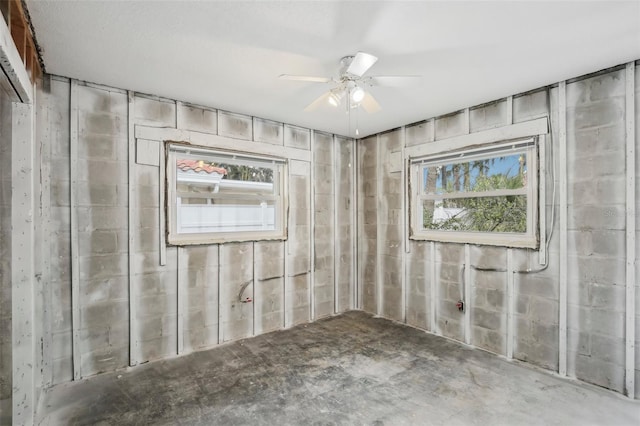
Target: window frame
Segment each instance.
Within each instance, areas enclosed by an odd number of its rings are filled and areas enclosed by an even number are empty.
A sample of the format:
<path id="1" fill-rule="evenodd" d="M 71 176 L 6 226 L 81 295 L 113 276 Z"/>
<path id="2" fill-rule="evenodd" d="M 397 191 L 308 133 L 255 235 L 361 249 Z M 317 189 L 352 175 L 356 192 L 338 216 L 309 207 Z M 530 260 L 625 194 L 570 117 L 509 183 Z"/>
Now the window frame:
<path id="1" fill-rule="evenodd" d="M 166 214 L 166 241 L 168 245 L 176 246 L 216 244 L 235 242 L 287 240 L 288 200 L 288 159 L 279 157 L 189 144 L 184 142 L 165 141 L 166 198 L 165 208 Z M 266 199 L 274 201 L 276 230 L 260 230 L 225 232 L 177 233 L 178 217 L 178 200 L 176 160 L 179 155 L 186 156 L 210 157 L 219 160 L 229 159 L 233 161 L 246 160 L 247 164 L 262 166 L 272 165 L 274 170 L 274 184 L 278 189 L 279 194 L 267 195 L 240 195 L 212 193 L 207 199 L 247 199 L 251 200 Z"/>
<path id="2" fill-rule="evenodd" d="M 538 208 L 539 199 L 540 147 L 540 137 L 532 136 L 481 145 L 474 145 L 464 146 L 454 150 L 441 152 L 409 158 L 408 165 L 409 169 L 410 205 L 410 239 L 415 240 L 487 245 L 537 249 L 540 243 L 539 230 L 541 213 Z M 427 200 L 458 198 L 496 197 L 506 195 L 527 195 L 527 225 L 526 232 L 520 233 L 442 230 L 423 229 L 423 203 Z M 482 192 L 457 192 L 453 198 L 447 194 L 431 195 L 423 194 L 423 169 L 427 166 L 456 164 L 463 160 L 468 160 L 497 157 L 502 153 L 509 154 L 525 153 L 527 157 L 527 186 L 521 190 L 502 190 L 488 191 L 488 195 Z"/>

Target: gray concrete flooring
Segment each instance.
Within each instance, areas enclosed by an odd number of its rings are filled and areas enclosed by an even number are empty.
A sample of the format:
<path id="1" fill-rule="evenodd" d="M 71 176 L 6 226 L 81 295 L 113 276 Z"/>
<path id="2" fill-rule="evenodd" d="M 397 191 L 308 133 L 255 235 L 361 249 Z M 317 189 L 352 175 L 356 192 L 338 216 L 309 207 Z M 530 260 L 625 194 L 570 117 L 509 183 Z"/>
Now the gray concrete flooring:
<path id="1" fill-rule="evenodd" d="M 284 425 L 289 424 L 359 424 L 382 425 L 420 424 L 449 425 L 522 425 L 536 424 L 579 425 L 592 424 L 609 425 L 640 424 L 640 404 L 604 390 L 560 378 L 414 329 L 360 312 L 350 312 L 343 315 L 229 344 L 178 358 L 150 363 L 124 371 L 106 374 L 53 388 L 43 396 L 38 418 L 39 425 L 70 424 L 74 425 L 179 424 L 189 425 L 240 424 Z"/>

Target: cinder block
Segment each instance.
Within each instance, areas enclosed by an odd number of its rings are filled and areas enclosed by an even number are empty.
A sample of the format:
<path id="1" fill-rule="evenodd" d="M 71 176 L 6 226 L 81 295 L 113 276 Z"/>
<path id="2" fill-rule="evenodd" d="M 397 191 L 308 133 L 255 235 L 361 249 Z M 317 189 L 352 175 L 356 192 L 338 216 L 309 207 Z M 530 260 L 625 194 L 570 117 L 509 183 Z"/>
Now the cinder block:
<path id="1" fill-rule="evenodd" d="M 52 182 L 50 187 L 51 193 L 51 205 L 54 207 L 70 207 L 70 185 L 68 181 L 57 180 Z"/>
<path id="2" fill-rule="evenodd" d="M 582 355 L 577 355 L 575 359 L 575 375 L 578 379 L 619 392 L 623 392 L 624 382 L 624 367 Z"/>
<path id="3" fill-rule="evenodd" d="M 99 349 L 105 348 L 109 346 L 109 331 L 108 322 L 106 322 L 101 325 L 95 325 L 90 328 L 84 328 L 79 331 L 78 347 L 81 354 L 86 354 Z"/>
<path id="4" fill-rule="evenodd" d="M 118 322 L 111 323 L 108 328 L 109 328 L 109 345 L 112 347 L 128 347 L 130 342 L 129 335 L 129 319 L 125 317 L 122 321 Z"/>
<path id="5" fill-rule="evenodd" d="M 281 123 L 263 119 L 254 117 L 253 120 L 253 127 L 254 141 L 259 142 L 267 143 L 275 145 L 283 145 L 284 135 L 283 137 L 284 131 L 283 124 Z"/>
<path id="6" fill-rule="evenodd" d="M 538 91 L 519 96 L 514 97 L 513 102 L 513 119 L 515 123 L 526 121 L 545 116 L 549 114 L 548 109 L 548 97 L 546 88 Z"/>
<path id="7" fill-rule="evenodd" d="M 547 324 L 557 324 L 558 320 L 558 302 L 554 300 L 545 299 L 537 297 L 532 297 L 530 300 L 530 305 L 529 316 L 532 321 Z"/>
<path id="8" fill-rule="evenodd" d="M 77 209 L 78 229 L 81 231 L 106 230 L 126 230 L 128 225 L 128 211 L 125 207 L 94 206 L 90 207 L 81 207 Z M 55 212 L 56 222 L 63 221 L 59 226 L 68 229 L 70 224 L 67 222 L 70 220 L 68 209 L 59 209 Z"/>
<path id="9" fill-rule="evenodd" d="M 617 98 L 611 98 L 594 103 L 567 109 L 567 128 L 569 132 L 575 129 L 585 129 L 597 127 L 610 126 L 624 122 L 625 112 L 625 97 L 619 97 Z"/>
<path id="10" fill-rule="evenodd" d="M 315 131 L 314 134 L 314 151 L 322 153 L 331 153 L 333 149 L 333 135 L 325 132 Z M 322 160 L 319 162 L 326 163 L 330 163 L 330 160 Z M 313 159 L 317 162 L 318 158 Z"/>
<path id="11" fill-rule="evenodd" d="M 307 150 L 310 150 L 310 137 L 311 139 L 310 130 L 290 125 L 284 125 L 284 145 L 290 147 Z"/>
<path id="12" fill-rule="evenodd" d="M 103 302 L 81 307 L 80 312 L 80 327 L 84 329 L 95 329 L 98 327 L 103 327 L 103 325 L 121 321 L 129 317 L 129 303 L 126 301 L 106 301 L 108 302 Z"/>
<path id="13" fill-rule="evenodd" d="M 590 309 L 591 323 L 591 329 L 594 333 L 598 333 L 616 338 L 624 338 L 624 312 L 614 312 L 609 310 L 599 309 Z"/>
<path id="14" fill-rule="evenodd" d="M 463 321 L 456 320 L 449 318 L 442 318 L 438 318 L 439 328 L 443 336 L 454 339 L 459 341 L 463 341 L 464 334 L 463 325 Z"/>
<path id="15" fill-rule="evenodd" d="M 570 254 L 567 267 L 569 277 L 582 282 L 593 282 L 603 284 L 624 285 L 626 281 L 625 269 L 626 261 L 622 258 L 610 258 L 591 256 L 575 256 Z"/>
<path id="16" fill-rule="evenodd" d="M 83 85 L 78 85 L 78 107 L 80 110 L 100 112 L 116 115 L 126 116 L 128 102 L 126 93 L 122 93 L 117 91 L 111 91 L 106 88 L 100 88 Z"/>
<path id="17" fill-rule="evenodd" d="M 462 111 L 439 117 L 435 119 L 435 140 L 441 140 L 461 135 L 466 133 L 467 125 L 465 122 L 465 113 Z"/>
<path id="18" fill-rule="evenodd" d="M 590 90 L 589 101 L 597 101 L 617 97 L 624 97 L 625 95 L 626 85 L 625 70 L 618 70 L 583 80 L 582 82 L 588 85 Z"/>
<path id="19" fill-rule="evenodd" d="M 113 136 L 121 138 L 126 138 L 127 130 L 126 116 L 119 116 L 97 112 L 93 112 L 80 110 L 78 113 L 78 134 L 82 137 L 89 135 L 104 135 Z"/>
<path id="20" fill-rule="evenodd" d="M 129 242 L 125 239 L 119 242 L 118 233 L 111 231 L 92 231 L 88 232 L 78 232 L 78 244 L 79 252 L 85 254 L 114 254 L 122 251 L 126 251 L 128 243 Z"/>
<path id="21" fill-rule="evenodd" d="M 625 180 L 623 176 L 607 176 L 592 182 L 586 181 L 576 182 L 569 186 L 567 197 L 568 204 L 573 205 L 579 204 L 586 205 L 605 205 L 620 204 L 624 203 L 626 193 L 624 184 Z"/>
<path id="22" fill-rule="evenodd" d="M 391 131 L 383 133 L 379 135 L 379 144 L 383 152 L 387 152 L 391 153 L 393 152 L 397 152 L 401 150 L 401 143 L 402 129 L 396 129 Z"/>
<path id="23" fill-rule="evenodd" d="M 473 326 L 472 329 L 472 336 L 471 338 L 473 345 L 499 355 L 504 355 L 506 352 L 506 336 L 498 330 L 490 330 L 485 328 Z"/>
<path id="24" fill-rule="evenodd" d="M 431 142 L 432 129 L 433 123 L 431 120 L 426 120 L 410 125 L 405 128 L 405 144 L 408 148 L 408 146 L 418 145 L 424 143 Z"/>
<path id="25" fill-rule="evenodd" d="M 109 299 L 110 287 L 109 278 L 101 280 L 91 280 L 82 282 L 81 287 L 80 302 L 81 306 L 85 306 L 105 301 Z"/>
<path id="26" fill-rule="evenodd" d="M 79 277 L 81 281 L 95 279 L 110 278 L 116 276 L 128 275 L 128 256 L 125 254 L 106 254 L 104 255 L 84 256 L 79 258 Z"/>
<path id="27" fill-rule="evenodd" d="M 596 358 L 605 362 L 615 364 L 624 367 L 625 363 L 625 340 L 622 338 L 614 338 L 601 334 L 593 333 L 591 336 L 591 352 L 590 354 L 592 358 Z"/>
<path id="28" fill-rule="evenodd" d="M 430 329 L 429 319 L 430 311 L 427 309 L 428 301 L 426 297 L 409 297 L 407 305 L 407 324 L 426 330 Z"/>
<path id="29" fill-rule="evenodd" d="M 138 318 L 137 321 L 136 327 L 138 334 L 138 340 L 149 340 L 162 337 L 163 332 L 163 328 L 162 319 L 155 317 Z"/>
<path id="30" fill-rule="evenodd" d="M 626 290 L 624 286 L 618 285 L 601 285 L 593 282 L 590 286 L 590 290 L 589 294 L 590 298 L 590 306 L 597 308 L 602 308 L 620 312 L 624 311 L 626 293 L 625 295 Z"/>
<path id="31" fill-rule="evenodd" d="M 137 313 L 139 317 L 153 317 L 157 318 L 169 315 L 177 315 L 177 297 L 176 293 L 164 293 L 156 296 L 151 296 L 139 297 L 138 302 Z"/>
<path id="32" fill-rule="evenodd" d="M 177 338 L 175 334 L 163 336 L 155 339 L 140 342 L 140 352 L 142 360 L 153 360 L 173 355 L 177 352 Z"/>
<path id="33" fill-rule="evenodd" d="M 624 150 L 625 132 L 625 127 L 623 122 L 603 127 L 599 127 L 584 129 L 577 129 L 567 133 L 567 145 L 574 158 L 591 157 L 595 153 L 603 153 L 611 151 L 615 151 Z"/>
<path id="34" fill-rule="evenodd" d="M 541 277 L 536 274 L 516 274 L 515 278 L 516 286 L 516 293 L 550 299 L 557 299 L 558 295 L 558 282 L 546 277 Z"/>
<path id="35" fill-rule="evenodd" d="M 56 359 L 52 361 L 52 385 L 59 384 L 69 382 L 73 380 L 73 369 L 72 356 Z"/>
<path id="36" fill-rule="evenodd" d="M 126 191 L 126 185 L 91 183 L 86 184 L 78 184 L 77 189 L 77 198 L 78 206 L 109 206 L 126 205 L 126 202 L 128 195 Z"/>
<path id="37" fill-rule="evenodd" d="M 152 126 L 169 127 L 176 128 L 176 117 L 175 102 L 167 100 L 156 99 L 140 96 L 136 96 L 134 100 L 134 116 L 135 124 L 147 125 Z"/>
<path id="38" fill-rule="evenodd" d="M 522 340 L 519 337 L 514 344 L 514 358 L 534 364 L 550 370 L 557 370 L 558 366 L 558 351 L 556 346 L 549 346 L 544 344 Z"/>
<path id="39" fill-rule="evenodd" d="M 219 135 L 234 138 L 246 140 L 253 140 L 253 122 L 252 117 L 244 115 L 231 113 L 223 111 L 218 111 L 218 131 Z"/>
<path id="40" fill-rule="evenodd" d="M 178 107 L 178 115 L 181 119 L 181 123 L 178 123 L 181 129 L 213 134 L 217 134 L 217 111 L 215 110 L 202 108 L 185 104 L 180 104 Z"/>
<path id="41" fill-rule="evenodd" d="M 436 243 L 436 261 L 444 263 L 452 263 L 456 265 L 462 265 L 464 262 L 464 245 L 460 244 L 440 243 Z"/>
<path id="42" fill-rule="evenodd" d="M 63 331 L 65 332 L 52 333 L 51 340 L 51 356 L 52 360 L 55 360 L 72 356 L 72 331 Z"/>
<path id="43" fill-rule="evenodd" d="M 567 347 L 569 353 L 591 356 L 591 334 L 587 332 L 582 332 L 568 328 L 567 333 Z M 573 358 L 569 356 L 569 362 L 573 362 Z"/>
<path id="44" fill-rule="evenodd" d="M 568 229 L 585 231 L 602 229 L 615 230 L 625 230 L 625 212 L 626 208 L 624 204 L 611 204 L 609 205 L 587 205 L 569 206 L 568 213 Z"/>
<path id="45" fill-rule="evenodd" d="M 615 176 L 625 177 L 625 170 L 619 166 L 625 163 L 625 152 L 622 143 L 619 150 L 615 150 L 607 151 L 601 154 L 595 152 L 591 157 L 581 156 L 576 158 L 573 154 L 574 149 L 570 149 L 568 155 L 568 166 L 569 174 L 568 181 L 570 186 L 575 182 L 586 180 L 590 182 L 604 177 Z M 582 150 L 579 145 L 575 147 L 576 151 Z"/>
<path id="46" fill-rule="evenodd" d="M 307 177 L 310 176 L 310 163 L 305 161 L 291 160 L 289 163 L 289 171 L 290 175 L 297 176 L 303 176 Z M 297 187 L 297 192 L 303 193 L 306 192 L 306 184 L 302 187 Z M 305 182 L 305 179 L 296 179 L 292 177 L 290 179 L 290 187 L 294 180 Z"/>
<path id="47" fill-rule="evenodd" d="M 476 132 L 486 130 L 511 124 L 506 122 L 507 115 L 506 104 L 506 100 L 501 100 L 489 104 L 483 105 L 479 107 L 470 109 L 470 132 Z"/>

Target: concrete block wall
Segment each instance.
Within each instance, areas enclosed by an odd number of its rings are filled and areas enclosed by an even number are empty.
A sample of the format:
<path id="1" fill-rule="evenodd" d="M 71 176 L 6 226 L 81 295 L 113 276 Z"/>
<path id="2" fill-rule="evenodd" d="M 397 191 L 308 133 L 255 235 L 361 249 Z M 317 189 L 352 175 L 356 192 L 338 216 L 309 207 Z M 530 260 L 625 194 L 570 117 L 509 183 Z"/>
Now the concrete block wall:
<path id="1" fill-rule="evenodd" d="M 625 129 L 625 68 L 583 80 L 567 85 L 567 121 L 568 203 L 570 220 L 568 224 L 569 270 L 568 283 L 571 290 L 569 294 L 568 328 L 571 334 L 568 356 L 568 372 L 579 379 L 622 392 L 624 388 L 625 346 L 625 239 L 626 171 L 624 166 L 626 158 Z"/>
<path id="2" fill-rule="evenodd" d="M 355 257 L 355 220 L 354 185 L 355 141 L 281 123 L 72 80 L 53 76 L 47 89 L 38 90 L 42 118 L 38 120 L 38 133 L 46 143 L 41 170 L 48 170 L 49 184 L 43 208 L 50 216 L 50 232 L 43 242 L 51 253 L 51 264 L 43 276 L 42 305 L 50 307 L 43 320 L 44 357 L 40 360 L 44 387 L 161 358 L 166 358 L 306 322 L 349 309 L 356 285 L 351 278 Z M 287 241 L 234 243 L 181 247 L 161 246 L 160 159 L 154 163 L 152 151 L 139 153 L 133 133 L 137 125 L 213 134 L 260 146 L 280 145 L 308 151 L 318 163 L 291 159 L 288 164 L 289 207 Z M 348 215 L 336 223 L 334 205 L 342 205 Z M 311 181 L 313 173 L 323 177 L 323 181 Z M 148 149 L 160 149 L 150 140 Z M 242 304 L 239 298 L 251 300 Z"/>
<path id="3" fill-rule="evenodd" d="M 344 138 L 336 137 L 336 149 L 335 170 L 336 188 L 334 212 L 335 226 L 335 276 L 337 292 L 336 297 L 336 312 L 343 312 L 355 308 L 356 255 L 355 236 L 356 215 L 355 186 L 355 144 L 350 140 Z"/>
<path id="4" fill-rule="evenodd" d="M 288 238 L 285 248 L 285 257 L 286 269 L 284 299 L 285 317 L 285 326 L 295 325 L 308 322 L 312 317 L 311 293 L 312 261 L 311 257 L 312 233 L 313 226 L 311 219 L 312 204 L 311 163 L 303 161 L 291 161 L 289 171 L 289 215 Z M 285 126 L 284 141 L 285 146 L 311 150 L 311 130 L 289 126 Z"/>
<path id="5" fill-rule="evenodd" d="M 44 287 L 43 297 L 44 305 L 48 307 L 44 314 L 43 352 L 46 353 L 44 361 L 46 366 L 43 370 L 46 374 L 43 383 L 44 387 L 68 381 L 73 376 L 71 343 L 72 339 L 71 306 L 71 228 L 70 195 L 70 85 L 66 82 L 51 80 L 48 91 L 41 91 L 39 106 L 39 121 L 36 131 L 46 143 L 49 161 L 48 184 L 49 216 L 50 220 L 48 238 L 41 243 L 49 253 L 48 279 L 43 279 Z M 41 120 L 46 112 L 46 120 Z"/>
<path id="6" fill-rule="evenodd" d="M 638 98 L 640 72 L 635 65 L 635 124 L 627 120 L 625 102 L 630 92 L 625 66 L 566 82 L 566 92 L 560 94 L 560 85 L 554 85 L 407 126 L 395 131 L 407 147 L 424 145 L 469 133 L 481 132 L 543 117 L 549 118 L 550 130 L 544 141 L 546 154 L 545 199 L 546 235 L 552 234 L 547 250 L 548 266 L 541 265 L 538 250 L 415 241 L 409 239 L 407 252 L 393 251 L 403 259 L 390 265 L 381 260 L 391 255 L 387 242 L 395 240 L 396 234 L 389 234 L 388 219 L 397 205 L 385 201 L 374 207 L 373 200 L 382 199 L 393 189 L 394 172 L 389 166 L 399 148 L 388 140 L 388 132 L 358 141 L 359 176 L 358 199 L 360 282 L 364 310 L 397 320 L 404 315 L 408 324 L 467 343 L 505 357 L 519 359 L 557 372 L 566 365 L 566 375 L 625 394 L 626 330 L 627 242 L 626 199 L 627 126 L 635 133 L 636 169 L 640 162 L 638 153 L 640 105 Z M 636 274 L 635 319 L 635 386 L 638 390 L 640 325 L 638 283 Z M 567 251 L 561 253 L 559 209 L 565 202 L 567 206 Z M 566 117 L 566 163 L 560 164 L 560 114 Z M 405 285 L 393 287 L 389 276 L 382 271 L 387 268 L 405 275 Z M 562 168 L 567 172 L 567 197 L 561 201 L 558 188 Z M 385 308 L 406 297 L 404 314 Z M 635 207 L 638 212 L 640 190 L 637 169 Z M 561 305 L 561 289 L 566 284 L 567 304 Z M 455 301 L 465 300 L 465 312 L 457 311 Z M 567 320 L 566 338 L 561 331 L 561 317 Z M 566 266 L 567 281 L 561 282 L 561 266 Z M 636 272 L 638 268 L 638 242 L 636 237 Z M 567 108 L 559 110 L 561 96 Z M 567 265 L 561 265 L 561 256 L 567 256 Z M 408 238 L 407 229 L 402 231 L 402 238 Z M 637 212 L 632 221 L 640 223 Z M 408 214 L 405 208 L 399 216 Z"/>
<path id="7" fill-rule="evenodd" d="M 11 280 L 12 275 L 11 262 L 11 211 L 12 189 L 11 168 L 12 148 L 12 103 L 4 92 L 0 90 L 0 401 L 10 400 L 12 392 L 12 313 Z M 10 419 L 11 403 L 5 404 L 0 402 L 0 411 L 4 411 L 0 418 L 0 424 L 6 418 Z M 3 413 L 6 409 L 9 413 Z"/>
<path id="8" fill-rule="evenodd" d="M 128 213 L 134 220 L 130 236 L 131 240 L 129 249 L 131 293 L 129 304 L 130 314 L 130 358 L 128 363 L 133 364 L 169 356 L 177 352 L 178 331 L 178 250 L 174 247 L 167 247 L 164 265 L 160 265 L 161 250 L 159 228 L 161 207 L 159 203 L 160 181 L 159 166 L 139 164 L 136 152 L 136 158 L 127 160 L 132 172 L 128 187 L 123 190 L 125 196 L 132 190 L 132 204 Z M 143 96 L 135 96 L 131 105 L 126 95 L 123 100 L 129 107 L 129 119 L 125 120 L 127 130 L 131 124 L 130 119 L 136 124 L 158 127 L 175 127 L 177 118 L 176 103 L 172 101 Z M 129 150 L 130 136 L 126 129 L 127 140 L 122 142 L 123 149 Z"/>
<path id="9" fill-rule="evenodd" d="M 379 238 L 378 243 L 378 263 L 379 267 L 378 278 L 381 285 L 379 289 L 382 297 L 379 313 L 385 317 L 400 321 L 404 319 L 404 299 L 402 291 L 403 281 L 402 255 L 403 251 L 403 189 L 402 135 L 400 130 L 394 130 L 378 136 L 380 169 L 378 175 L 377 220 Z"/>
<path id="10" fill-rule="evenodd" d="M 129 329 L 128 324 L 128 229 L 127 218 L 128 206 L 127 187 L 128 183 L 127 140 L 127 94 L 120 91 L 108 91 L 86 86 L 71 92 L 72 100 L 77 106 L 77 141 L 77 158 L 70 158 L 71 162 L 77 162 L 77 176 L 71 176 L 72 191 L 76 192 L 76 203 L 70 207 L 76 210 L 77 220 L 71 226 L 76 227 L 77 237 L 77 260 L 71 262 L 79 268 L 72 272 L 78 279 L 78 319 L 74 333 L 79 338 L 78 353 L 80 360 L 80 376 L 86 376 L 123 367 L 128 364 Z"/>
<path id="11" fill-rule="evenodd" d="M 377 227 L 378 203 L 378 168 L 379 164 L 377 155 L 379 149 L 377 136 L 372 136 L 358 141 L 357 152 L 358 190 L 357 194 L 358 200 L 358 232 L 357 236 L 358 246 L 358 304 L 365 312 L 378 313 L 378 258 L 378 231 Z"/>
<path id="12" fill-rule="evenodd" d="M 336 178 L 333 165 L 335 161 L 335 149 L 333 135 L 319 132 L 314 132 L 314 140 L 313 157 L 314 177 L 312 183 L 314 190 L 314 297 L 314 311 L 317 319 L 331 315 L 335 312 L 334 258 L 335 202 L 335 190 L 334 186 Z"/>
<path id="13" fill-rule="evenodd" d="M 636 153 L 635 164 L 636 178 L 635 183 L 636 193 L 635 197 L 636 201 L 636 205 L 635 209 L 636 215 L 636 246 L 635 250 L 636 254 L 635 265 L 636 269 L 635 308 L 636 319 L 635 324 L 635 346 L 636 350 L 635 355 L 635 394 L 640 396 L 640 349 L 640 319 L 640 226 L 640 198 L 640 151 L 637 146 L 640 146 L 640 73 L 637 68 L 638 64 L 636 61 L 635 84 L 634 83 L 635 91 L 635 139 Z"/>

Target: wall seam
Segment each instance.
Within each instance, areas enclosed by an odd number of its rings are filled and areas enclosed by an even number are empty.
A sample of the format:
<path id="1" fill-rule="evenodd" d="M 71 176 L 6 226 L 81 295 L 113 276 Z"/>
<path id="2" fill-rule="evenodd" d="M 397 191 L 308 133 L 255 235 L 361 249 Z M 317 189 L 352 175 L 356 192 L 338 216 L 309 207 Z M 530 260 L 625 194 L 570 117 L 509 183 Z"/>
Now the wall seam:
<path id="1" fill-rule="evenodd" d="M 309 185 L 310 207 L 310 213 L 311 219 L 309 229 L 309 245 L 310 249 L 309 264 L 310 269 L 309 292 L 309 319 L 312 323 L 315 319 L 315 190 L 314 186 L 315 172 L 315 131 L 311 129 L 310 148 L 310 154 L 311 158 L 310 165 L 310 181 Z"/>
<path id="2" fill-rule="evenodd" d="M 135 99 L 134 92 L 128 90 L 127 94 L 128 100 L 128 107 L 127 111 L 128 121 L 128 257 L 128 283 L 129 305 L 129 366 L 135 366 L 138 362 L 138 343 L 137 338 L 138 334 L 137 323 L 137 290 L 134 284 L 134 279 L 136 270 L 134 258 L 135 242 L 135 233 L 134 231 L 135 215 L 134 207 L 136 194 L 136 180 L 134 171 L 135 153 L 135 135 L 134 131 Z"/>
<path id="3" fill-rule="evenodd" d="M 408 312 L 407 313 L 408 306 L 407 276 L 407 253 L 408 247 L 406 226 L 407 196 L 406 171 L 405 154 L 406 132 L 406 127 L 402 126 L 400 130 L 401 156 L 401 190 L 402 194 L 401 201 L 402 214 L 399 216 L 401 223 L 402 240 L 401 245 L 401 276 L 402 322 L 407 324 Z"/>
<path id="4" fill-rule="evenodd" d="M 78 223 L 78 197 L 77 193 L 78 185 L 78 94 L 78 81 L 73 79 L 70 81 L 70 219 L 71 241 L 71 303 L 72 313 L 71 317 L 72 329 L 72 347 L 73 377 L 75 381 L 81 378 L 81 364 L 79 347 L 80 331 L 80 313 L 79 298 L 80 284 L 79 280 Z"/>
<path id="5" fill-rule="evenodd" d="M 341 250 L 337 247 L 340 243 L 338 229 L 338 207 L 339 203 L 338 196 L 338 184 L 337 184 L 339 173 L 340 172 L 337 166 L 338 162 L 338 157 L 337 153 L 338 139 L 334 134 L 332 137 L 332 167 L 333 171 L 332 175 L 333 197 L 334 206 L 333 213 L 333 232 L 332 236 L 333 242 L 333 265 L 334 305 L 334 314 L 340 313 L 339 298 L 340 293 L 339 286 L 339 281 L 338 272 L 339 268 L 338 255 Z"/>
<path id="6" fill-rule="evenodd" d="M 381 277 L 380 259 L 381 255 L 381 245 L 380 218 L 378 213 L 381 209 L 381 182 L 382 178 L 381 167 L 381 162 L 380 135 L 376 135 L 376 140 L 376 308 L 378 316 L 383 316 L 384 299 L 383 296 L 383 281 Z"/>
<path id="7" fill-rule="evenodd" d="M 568 218 L 567 181 L 567 132 L 566 115 L 567 111 L 566 96 L 566 81 L 559 82 L 559 203 L 559 218 L 560 234 L 559 238 L 560 248 L 559 271 L 560 271 L 559 282 L 559 365 L 558 372 L 560 376 L 567 376 L 567 309 L 568 291 L 567 287 L 568 271 L 567 267 L 568 257 L 568 232 L 567 228 Z"/>
<path id="8" fill-rule="evenodd" d="M 625 393 L 631 400 L 635 398 L 635 325 L 636 318 L 635 305 L 636 267 L 635 263 L 636 249 L 636 190 L 635 186 L 636 172 L 635 163 L 636 159 L 635 134 L 635 62 L 630 62 L 626 67 L 626 176 L 627 180 L 626 203 L 626 296 L 625 355 Z"/>

